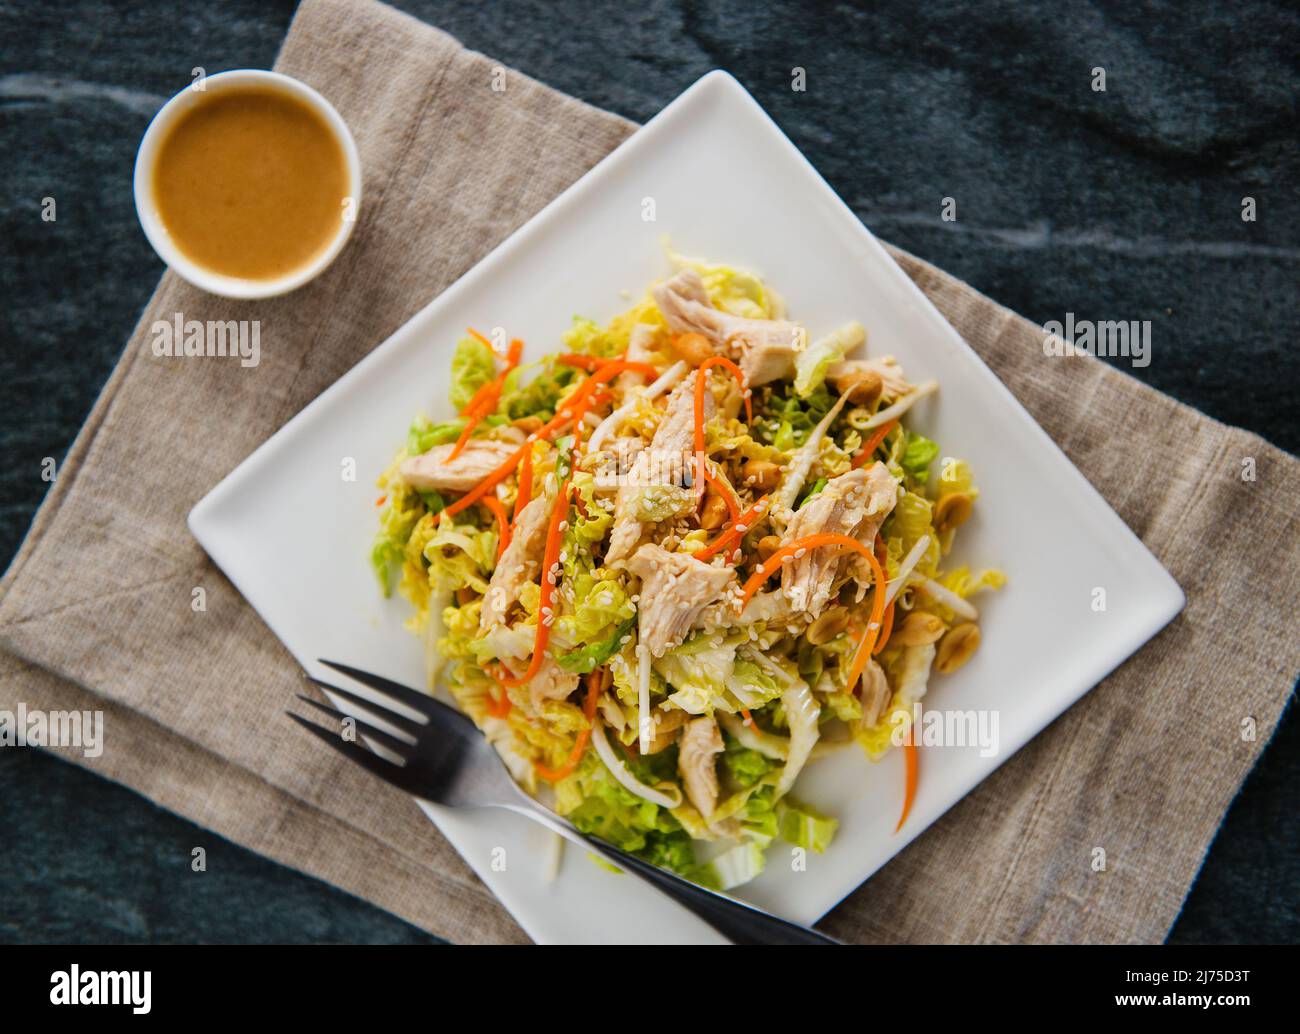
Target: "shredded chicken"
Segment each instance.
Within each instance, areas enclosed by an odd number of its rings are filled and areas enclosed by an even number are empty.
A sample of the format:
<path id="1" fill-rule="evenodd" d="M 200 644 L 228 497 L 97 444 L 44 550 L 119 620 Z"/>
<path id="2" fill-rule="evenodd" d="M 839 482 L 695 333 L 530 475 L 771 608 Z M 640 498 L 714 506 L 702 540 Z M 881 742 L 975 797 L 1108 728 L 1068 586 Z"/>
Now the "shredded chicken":
<path id="1" fill-rule="evenodd" d="M 876 462 L 872 467 L 851 470 L 830 480 L 820 493 L 810 499 L 793 515 L 786 529 L 785 542 L 821 533 L 841 534 L 856 537 L 870 547 L 880 525 L 892 510 L 897 498 L 897 484 L 884 465 Z M 782 568 L 782 590 L 795 606 L 812 618 L 817 617 L 830 599 L 842 558 L 829 548 L 810 550 Z"/>
<path id="2" fill-rule="evenodd" d="M 654 358 L 654 344 L 658 329 L 654 325 L 639 323 L 634 325 L 630 333 L 628 347 L 625 357 L 629 362 L 650 363 Z M 628 371 L 618 375 L 613 383 L 621 398 L 629 392 L 647 383 L 645 375 L 634 371 Z"/>
<path id="3" fill-rule="evenodd" d="M 565 671 L 549 656 L 545 656 L 537 673 L 525 685 L 532 714 L 538 713 L 544 701 L 565 699 L 577 689 L 580 679 L 578 674 Z M 503 660 L 503 664 L 516 676 L 523 674 L 527 666 L 524 662 L 513 666 Z"/>
<path id="4" fill-rule="evenodd" d="M 699 274 L 694 269 L 686 269 L 651 289 L 654 299 L 673 333 L 697 332 L 708 339 L 718 354 L 731 352 L 739 357 L 739 364 L 751 387 L 793 375 L 796 344 L 802 332 L 798 324 L 784 320 L 769 320 L 740 317 L 713 307 Z"/>
<path id="5" fill-rule="evenodd" d="M 646 442 L 638 435 L 606 439 L 598 453 L 593 453 L 594 460 L 583 464 L 583 468 L 591 471 L 595 476 L 595 489 L 598 494 L 607 495 L 616 492 L 634 466 L 636 458 L 645 448 Z"/>
<path id="6" fill-rule="evenodd" d="M 639 641 L 656 658 L 669 648 L 680 643 L 693 626 L 705 607 L 719 599 L 735 582 L 735 571 L 728 567 L 711 566 L 684 553 L 671 553 L 656 544 L 647 544 L 642 546 L 628 562 L 628 569 L 641 579 L 638 613 Z"/>
<path id="7" fill-rule="evenodd" d="M 398 468 L 399 476 L 412 488 L 423 491 L 438 490 L 465 492 L 473 488 L 517 451 L 519 445 L 486 439 L 471 439 L 455 460 L 448 460 L 455 444 L 435 446 L 426 453 L 404 460 Z"/>
<path id="8" fill-rule="evenodd" d="M 874 726 L 883 716 L 892 696 L 885 673 L 881 667 L 874 659 L 869 659 L 861 677 L 861 700 L 862 716 L 860 720 L 860 727 L 865 729 Z"/>
<path id="9" fill-rule="evenodd" d="M 697 374 L 693 373 L 675 388 L 668 397 L 664 414 L 649 447 L 638 454 L 629 475 L 619 490 L 616 502 L 615 519 L 605 559 L 606 563 L 614 563 L 630 555 L 644 531 L 643 517 L 648 504 L 665 505 L 675 513 L 680 507 L 694 503 L 688 494 L 673 491 L 682 487 L 676 483 L 691 468 L 694 430 L 694 393 Z M 711 392 L 704 392 L 704 413 L 706 422 L 712 417 L 715 407 Z M 670 494 L 681 495 L 678 506 Z"/>
<path id="10" fill-rule="evenodd" d="M 719 788 L 714 757 L 725 749 L 716 721 L 711 717 L 700 717 L 691 721 L 685 726 L 680 738 L 678 766 L 687 798 L 707 821 L 716 808 Z"/>
<path id="11" fill-rule="evenodd" d="M 539 494 L 528 503 L 520 514 L 510 542 L 498 561 L 491 577 L 488 590 L 484 597 L 480 618 L 479 632 L 482 636 L 506 622 L 509 610 L 518 599 L 523 586 L 538 579 L 543 558 L 550 506 L 547 496 Z"/>

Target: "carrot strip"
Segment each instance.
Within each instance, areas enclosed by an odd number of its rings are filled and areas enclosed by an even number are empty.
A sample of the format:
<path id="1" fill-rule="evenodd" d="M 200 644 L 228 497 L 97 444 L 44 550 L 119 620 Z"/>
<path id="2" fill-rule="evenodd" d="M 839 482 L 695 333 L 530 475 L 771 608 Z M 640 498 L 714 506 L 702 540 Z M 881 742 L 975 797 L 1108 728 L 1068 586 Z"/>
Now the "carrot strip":
<path id="1" fill-rule="evenodd" d="M 465 328 L 469 334 L 490 349 L 494 355 L 499 356 L 491 341 L 481 333 L 472 327 Z"/>
<path id="2" fill-rule="evenodd" d="M 612 360 L 601 369 L 584 380 L 562 404 L 555 417 L 535 433 L 535 439 L 550 441 L 574 416 L 574 407 L 581 402 L 587 393 L 594 390 L 604 382 L 626 369 L 653 375 L 657 372 L 652 365 L 621 360 Z M 494 486 L 514 471 L 523 458 L 525 450 L 532 446 L 526 442 L 520 449 L 496 468 L 475 487 L 459 499 L 447 506 L 443 512 L 452 516 L 476 502 Z"/>
<path id="3" fill-rule="evenodd" d="M 829 545 L 833 545 L 853 550 L 870 557 L 874 563 L 874 556 L 861 542 L 846 535 L 830 533 L 817 533 L 793 541 L 781 547 L 756 568 L 755 572 L 744 585 L 740 602 L 740 610 L 769 576 L 779 570 L 785 557 L 792 556 L 797 552 Z"/>
<path id="4" fill-rule="evenodd" d="M 454 460 L 464 448 L 479 423 L 496 409 L 507 377 L 516 367 L 522 354 L 523 342 L 517 338 L 512 340 L 503 370 L 497 377 L 483 385 L 475 394 L 460 414 L 467 418 L 467 422 L 447 460 Z"/>
<path id="5" fill-rule="evenodd" d="M 884 649 L 892 632 L 895 612 L 895 600 L 891 600 L 884 613 L 879 639 L 872 651 L 872 656 L 878 656 Z"/>
<path id="6" fill-rule="evenodd" d="M 887 580 L 882 567 L 873 552 L 866 550 L 865 554 L 871 566 L 874 584 L 873 601 L 867 632 L 864 636 L 852 664 L 846 686 L 847 692 L 853 692 L 857 682 L 870 658 L 879 633 L 883 624 L 884 598 Z"/>
<path id="7" fill-rule="evenodd" d="M 737 612 L 743 611 L 745 605 L 771 574 L 780 569 L 785 558 L 805 550 L 831 545 L 854 551 L 865 557 L 871 566 L 875 588 L 872 609 L 867 630 L 857 650 L 847 683 L 847 689 L 851 692 L 870 657 L 882 625 L 886 578 L 874 552 L 858 540 L 842 534 L 818 533 L 798 539 L 783 546 L 757 567 L 755 572 L 745 584 L 738 605 Z"/>
<path id="8" fill-rule="evenodd" d="M 899 424 L 899 420 L 893 420 L 880 427 L 864 445 L 852 462 L 851 468 L 855 469 L 867 462 L 884 440 Z"/>
<path id="9" fill-rule="evenodd" d="M 765 512 L 769 497 L 765 496 L 756 502 L 713 541 L 694 554 L 696 559 L 704 560 L 726 549 L 733 543 L 738 543 L 748 531 Z"/>
<path id="10" fill-rule="evenodd" d="M 598 369 L 605 363 L 625 358 L 625 353 L 611 359 L 588 355 L 572 353 L 564 353 L 557 356 L 557 361 L 563 364 L 580 368 L 593 372 Z"/>
<path id="11" fill-rule="evenodd" d="M 387 500 L 387 495 L 383 494 L 378 497 L 375 501 L 375 507 L 382 507 Z"/>
<path id="12" fill-rule="evenodd" d="M 909 729 L 907 741 L 903 746 L 905 766 L 905 787 L 903 807 L 895 832 L 900 831 L 908 817 L 914 801 L 918 780 L 918 749 L 914 742 L 913 730 Z"/>
<path id="13" fill-rule="evenodd" d="M 587 728 L 579 731 L 575 744 L 565 764 L 560 769 L 553 769 L 535 762 L 537 774 L 548 781 L 555 782 L 568 776 L 575 770 L 585 751 L 591 732 L 591 726 L 595 720 L 596 705 L 600 692 L 600 682 L 604 671 L 596 670 L 588 674 L 586 681 L 587 692 L 584 704 L 584 714 L 589 724 Z"/>
<path id="14" fill-rule="evenodd" d="M 697 369 L 694 393 L 694 445 L 696 460 L 696 483 L 697 501 L 702 497 L 706 479 L 719 483 L 719 479 L 715 478 L 708 472 L 705 454 L 704 399 L 707 386 L 707 371 L 714 366 L 720 366 L 732 373 L 745 393 L 745 403 L 748 421 L 752 424 L 752 405 L 743 371 L 731 360 L 722 356 L 711 356 L 703 361 Z M 734 497 L 728 498 L 725 489 L 722 493 L 727 503 L 733 522 L 739 517 L 738 504 Z"/>
<path id="15" fill-rule="evenodd" d="M 561 524 L 565 521 L 568 512 L 571 481 L 567 481 L 561 486 L 548 527 L 543 560 L 539 609 L 533 654 L 528 668 L 524 675 L 503 677 L 502 682 L 508 686 L 516 686 L 530 681 L 539 671 L 543 662 L 550 633 L 550 624 L 547 619 L 549 614 L 553 620 L 553 606 L 556 584 L 551 572 L 557 563 L 562 539 Z"/>
<path id="16" fill-rule="evenodd" d="M 510 523 L 503 504 L 496 496 L 488 494 L 479 501 L 494 514 L 498 525 L 499 535 L 497 558 L 501 556 L 509 542 L 511 535 Z"/>

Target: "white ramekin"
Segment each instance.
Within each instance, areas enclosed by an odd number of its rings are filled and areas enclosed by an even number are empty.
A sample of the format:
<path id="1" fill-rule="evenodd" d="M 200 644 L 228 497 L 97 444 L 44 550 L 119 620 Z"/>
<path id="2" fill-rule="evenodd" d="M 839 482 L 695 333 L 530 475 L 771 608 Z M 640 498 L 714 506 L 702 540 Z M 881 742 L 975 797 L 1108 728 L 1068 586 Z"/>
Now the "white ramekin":
<path id="1" fill-rule="evenodd" d="M 335 108 L 318 92 L 296 79 L 267 70 L 238 69 L 205 76 L 203 92 L 188 86 L 161 108 L 142 137 L 134 168 L 134 197 L 138 217 L 148 240 L 161 259 L 180 276 L 200 289 L 226 297 L 244 299 L 265 298 L 285 293 L 302 286 L 324 271 L 345 246 L 360 210 L 362 183 L 361 168 L 355 142 L 349 129 Z M 172 126 L 185 113 L 216 92 L 246 86 L 266 86 L 278 88 L 298 98 L 315 110 L 333 131 L 343 151 L 349 182 L 348 196 L 353 200 L 348 218 L 341 218 L 336 238 L 311 263 L 283 277 L 267 280 L 238 278 L 213 272 L 195 263 L 179 251 L 161 219 L 153 193 L 152 172 L 158 149 Z"/>

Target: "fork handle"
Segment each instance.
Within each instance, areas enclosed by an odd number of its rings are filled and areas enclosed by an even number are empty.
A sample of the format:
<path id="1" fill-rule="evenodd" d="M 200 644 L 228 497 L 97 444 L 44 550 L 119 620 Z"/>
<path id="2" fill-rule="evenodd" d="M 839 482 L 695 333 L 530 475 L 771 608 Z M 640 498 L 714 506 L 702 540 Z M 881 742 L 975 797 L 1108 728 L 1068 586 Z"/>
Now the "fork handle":
<path id="1" fill-rule="evenodd" d="M 746 945 L 807 944 L 834 945 L 840 942 L 816 930 L 788 921 L 731 897 L 709 890 L 600 840 L 582 833 L 562 819 L 536 806 L 522 807 L 506 807 L 525 815 L 585 848 L 594 851 L 622 870 L 633 872 L 675 900 L 735 944 Z"/>
<path id="2" fill-rule="evenodd" d="M 744 945 L 805 944 L 833 945 L 839 942 L 813 929 L 788 921 L 733 898 L 707 890 L 628 853 L 588 838 L 588 842 L 620 868 L 633 871 L 681 904 L 734 943 Z"/>

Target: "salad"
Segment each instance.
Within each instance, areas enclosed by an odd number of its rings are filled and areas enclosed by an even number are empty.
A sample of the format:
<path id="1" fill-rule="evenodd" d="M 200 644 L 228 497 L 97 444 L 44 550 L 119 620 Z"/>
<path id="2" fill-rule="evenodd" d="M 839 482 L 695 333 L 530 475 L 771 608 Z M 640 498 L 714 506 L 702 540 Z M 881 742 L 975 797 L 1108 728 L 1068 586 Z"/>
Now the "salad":
<path id="1" fill-rule="evenodd" d="M 468 330 L 452 354 L 450 399 L 459 417 L 436 423 L 420 415 L 379 483 L 380 527 L 371 556 L 385 594 L 394 583 L 416 609 L 407 626 L 425 641 L 432 684 L 444 686 L 501 753 L 515 778 L 584 831 L 705 884 L 727 890 L 757 876 L 773 840 L 820 853 L 832 842 L 838 821 L 791 795 L 798 775 L 821 756 L 856 743 L 873 760 L 896 748 L 907 752 L 899 827 L 911 806 L 919 767 L 909 728 L 932 673 L 955 672 L 978 647 L 980 636 L 971 594 L 1003 583 L 999 572 L 944 566 L 957 530 L 971 515 L 978 493 L 970 468 L 906 424 L 909 410 L 938 384 L 911 379 L 892 356 L 865 356 L 865 328 L 853 321 L 813 339 L 760 277 L 669 253 L 675 272 L 607 325 L 576 317 L 556 352 L 524 364 L 522 341 Z"/>

